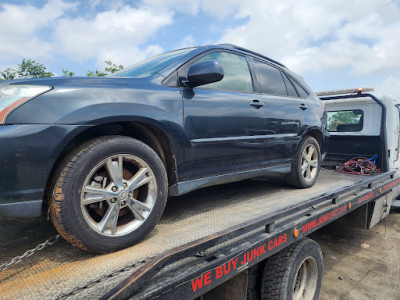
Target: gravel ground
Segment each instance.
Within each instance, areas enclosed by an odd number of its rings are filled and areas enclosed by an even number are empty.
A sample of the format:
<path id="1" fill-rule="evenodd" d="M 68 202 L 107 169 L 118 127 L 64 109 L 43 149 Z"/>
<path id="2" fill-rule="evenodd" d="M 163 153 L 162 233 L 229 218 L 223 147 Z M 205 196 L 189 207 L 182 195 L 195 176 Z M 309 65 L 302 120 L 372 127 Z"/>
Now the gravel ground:
<path id="1" fill-rule="evenodd" d="M 387 218 L 387 233 L 385 239 L 385 219 L 370 230 L 360 229 L 349 226 L 347 222 L 339 220 L 321 229 L 312 236 L 320 245 L 323 251 L 325 268 L 320 299 L 325 300 L 347 299 L 351 300 L 378 299 L 393 300 L 400 299 L 400 212 L 392 212 Z"/>

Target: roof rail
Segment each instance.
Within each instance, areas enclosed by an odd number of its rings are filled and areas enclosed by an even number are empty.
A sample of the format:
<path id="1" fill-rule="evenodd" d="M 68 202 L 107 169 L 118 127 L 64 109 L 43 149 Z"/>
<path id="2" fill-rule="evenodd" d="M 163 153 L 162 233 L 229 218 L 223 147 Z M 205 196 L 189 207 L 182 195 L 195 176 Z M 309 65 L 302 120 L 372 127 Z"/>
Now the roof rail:
<path id="1" fill-rule="evenodd" d="M 219 46 L 224 46 L 224 47 L 236 49 L 245 52 L 261 57 L 274 63 L 285 68 L 287 68 L 286 66 L 279 62 L 261 54 L 256 52 L 239 46 L 232 44 L 219 44 Z"/>
<path id="2" fill-rule="evenodd" d="M 334 95 L 353 94 L 360 94 L 364 92 L 373 92 L 374 90 L 374 88 L 370 88 L 366 87 L 368 88 L 361 88 L 347 89 L 335 90 L 316 92 L 317 97 L 318 96 L 329 96 Z"/>

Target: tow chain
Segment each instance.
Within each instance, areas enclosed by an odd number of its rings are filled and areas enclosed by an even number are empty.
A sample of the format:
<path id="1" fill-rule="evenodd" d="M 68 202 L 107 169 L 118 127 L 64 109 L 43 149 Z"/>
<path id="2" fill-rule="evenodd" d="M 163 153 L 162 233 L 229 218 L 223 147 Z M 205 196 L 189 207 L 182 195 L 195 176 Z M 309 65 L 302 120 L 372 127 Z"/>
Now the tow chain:
<path id="1" fill-rule="evenodd" d="M 7 270 L 9 268 L 14 265 L 19 263 L 25 259 L 26 258 L 31 256 L 37 252 L 44 249 L 47 246 L 55 244 L 59 239 L 61 235 L 56 235 L 47 239 L 45 242 L 38 244 L 35 248 L 27 250 L 25 253 L 20 256 L 17 256 L 13 258 L 10 262 L 6 263 L 0 265 L 0 272 Z"/>
<path id="2" fill-rule="evenodd" d="M 58 300 L 62 300 L 67 299 L 71 297 L 76 296 L 80 293 L 95 286 L 97 284 L 99 284 L 115 277 L 125 272 L 131 271 L 132 269 L 144 264 L 149 259 L 155 257 L 153 256 L 149 256 L 151 257 L 147 257 L 140 261 L 134 263 L 134 264 L 126 266 L 121 269 L 117 270 L 110 274 L 105 275 L 100 278 L 95 280 L 88 283 L 83 286 L 79 287 L 72 291 L 66 294 L 61 295 L 56 298 Z M 81 297 L 75 297 L 78 298 L 84 298 L 83 296 Z"/>

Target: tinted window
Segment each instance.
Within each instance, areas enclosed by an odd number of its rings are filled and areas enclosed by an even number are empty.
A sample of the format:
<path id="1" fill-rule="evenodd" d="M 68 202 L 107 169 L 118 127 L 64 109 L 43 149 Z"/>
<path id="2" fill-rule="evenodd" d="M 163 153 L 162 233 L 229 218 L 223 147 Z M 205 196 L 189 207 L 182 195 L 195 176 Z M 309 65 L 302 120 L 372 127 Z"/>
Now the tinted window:
<path id="1" fill-rule="evenodd" d="M 209 61 L 219 61 L 223 69 L 224 73 L 224 77 L 221 81 L 209 84 L 203 85 L 197 88 L 215 89 L 218 90 L 232 91 L 247 92 L 253 92 L 252 80 L 248 65 L 245 57 L 225 52 L 214 52 L 203 57 L 196 62 Z"/>
<path id="2" fill-rule="evenodd" d="M 327 112 L 327 130 L 330 132 L 358 132 L 362 130 L 363 126 L 363 110 L 344 110 L 342 111 L 331 111 Z"/>
<path id="3" fill-rule="evenodd" d="M 148 59 L 115 73 L 110 76 L 127 77 L 143 77 L 150 76 L 155 74 L 162 69 L 176 61 L 183 56 L 196 48 L 188 48 L 164 53 Z"/>
<path id="4" fill-rule="evenodd" d="M 294 97 L 298 97 L 298 95 L 290 80 L 288 79 L 285 73 L 281 74 L 283 75 L 286 86 L 288 93 L 288 95 Z"/>
<path id="5" fill-rule="evenodd" d="M 277 69 L 269 65 L 256 60 L 254 62 L 260 82 L 260 92 L 263 93 L 276 95 L 287 96 L 287 91 L 280 71 Z"/>
<path id="6" fill-rule="evenodd" d="M 308 93 L 304 90 L 304 88 L 299 85 L 295 80 L 291 80 L 291 81 L 295 87 L 300 96 L 300 97 L 304 98 L 308 97 Z"/>

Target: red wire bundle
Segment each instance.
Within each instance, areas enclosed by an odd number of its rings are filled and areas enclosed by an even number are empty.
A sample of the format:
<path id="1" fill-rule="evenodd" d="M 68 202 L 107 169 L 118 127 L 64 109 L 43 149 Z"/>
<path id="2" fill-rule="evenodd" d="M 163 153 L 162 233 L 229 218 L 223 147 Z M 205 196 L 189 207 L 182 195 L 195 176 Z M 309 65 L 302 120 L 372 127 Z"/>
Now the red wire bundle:
<path id="1" fill-rule="evenodd" d="M 363 157 L 355 157 L 350 160 L 346 162 L 345 162 L 343 167 L 339 169 L 339 172 L 347 174 L 357 175 L 361 175 L 365 176 L 374 175 L 380 173 L 381 170 L 377 168 L 377 167 L 372 161 L 367 158 Z"/>

